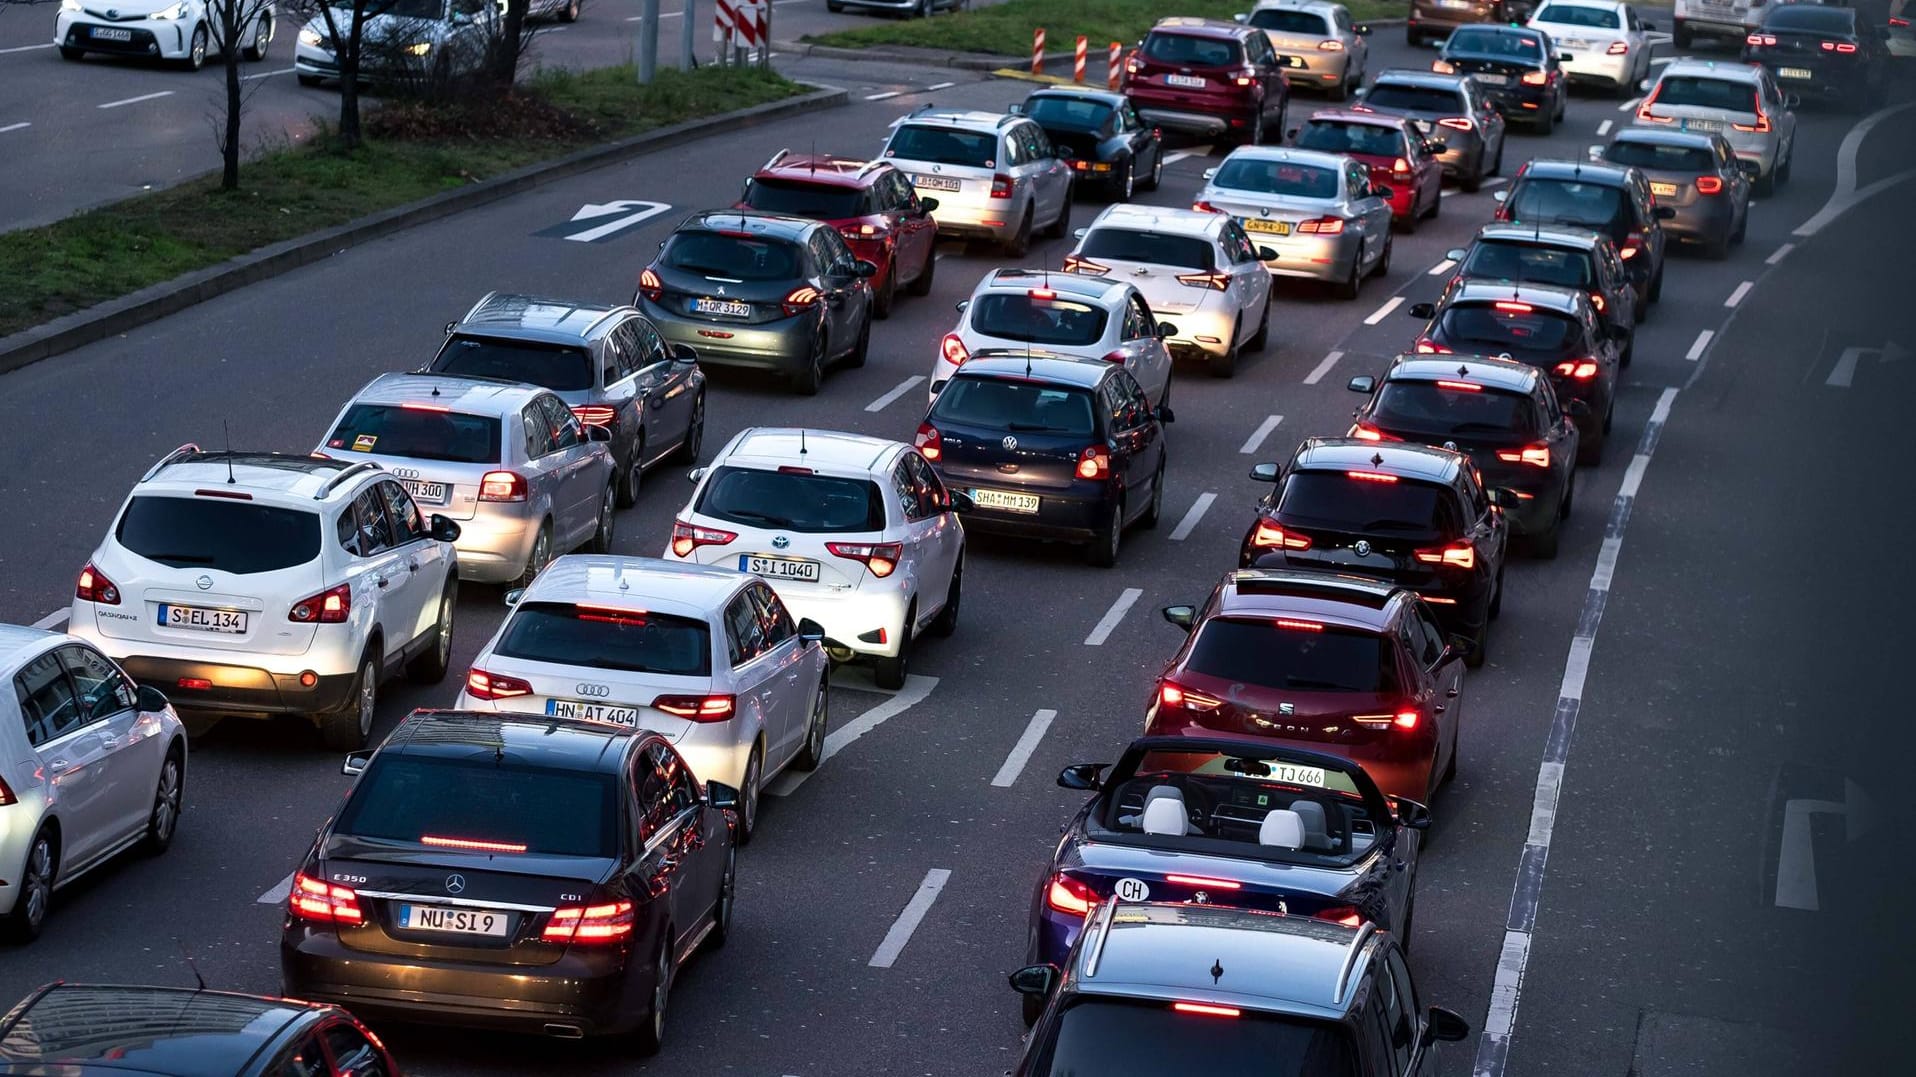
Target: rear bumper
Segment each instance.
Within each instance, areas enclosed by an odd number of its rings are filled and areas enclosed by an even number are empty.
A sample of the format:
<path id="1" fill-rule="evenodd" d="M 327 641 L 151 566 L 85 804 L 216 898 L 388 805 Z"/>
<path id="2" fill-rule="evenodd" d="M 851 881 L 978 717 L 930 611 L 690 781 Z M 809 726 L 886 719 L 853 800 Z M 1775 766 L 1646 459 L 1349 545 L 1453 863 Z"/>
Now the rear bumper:
<path id="1" fill-rule="evenodd" d="M 956 194 L 932 191 L 929 196 L 941 198 L 939 208 L 933 213 L 939 235 L 970 239 L 1002 240 L 1016 234 L 1021 217 L 1016 203 L 1009 199 L 958 202 Z M 949 205 L 942 200 L 948 197 L 954 199 Z"/>
<path id="2" fill-rule="evenodd" d="M 516 579 L 523 573 L 537 537 L 542 518 L 532 515 L 528 503 L 491 503 L 480 508 L 471 519 L 458 521 L 461 532 L 455 543 L 458 561 L 458 572 L 460 580 L 481 583 L 505 583 Z M 513 509 L 527 512 L 524 518 L 510 514 Z"/>
<path id="3" fill-rule="evenodd" d="M 1444 127 L 1433 127 L 1433 138 L 1445 142 L 1446 150 L 1436 158 L 1446 176 L 1471 175 L 1479 166 L 1480 162 L 1487 167 L 1489 161 L 1481 161 L 1483 140 L 1482 136 L 1474 131 L 1466 132 Z"/>
<path id="4" fill-rule="evenodd" d="M 798 371 L 808 362 L 817 330 L 817 316 L 802 314 L 768 323 L 753 324 L 710 322 L 691 319 L 639 296 L 637 305 L 654 323 L 668 342 L 685 344 L 696 349 L 701 365 L 726 366 L 790 373 Z"/>
<path id="5" fill-rule="evenodd" d="M 1236 323 L 1236 314 L 1220 306 L 1215 309 L 1199 309 L 1178 313 L 1159 311 L 1158 317 L 1174 325 L 1179 332 L 1165 341 L 1174 359 L 1202 361 L 1211 356 L 1222 356 L 1232 346 Z"/>
<path id="6" fill-rule="evenodd" d="M 910 598 L 903 590 L 818 592 L 774 588 L 794 618 L 810 618 L 824 629 L 826 637 L 849 648 L 859 655 L 889 658 L 897 654 Z M 881 631 L 886 642 L 875 642 Z"/>
<path id="7" fill-rule="evenodd" d="M 1690 240 L 1716 241 L 1727 237 L 1734 226 L 1736 214 L 1734 204 L 1726 193 L 1713 196 L 1700 196 L 1692 203 L 1675 207 L 1676 217 L 1662 222 L 1662 228 L 1667 237 Z"/>
<path id="8" fill-rule="evenodd" d="M 1554 104 L 1551 90 L 1547 87 L 1528 87 L 1519 83 L 1507 86 L 1485 87 L 1486 94 L 1503 112 L 1508 122 L 1540 123 L 1554 114 L 1550 106 Z"/>
<path id="9" fill-rule="evenodd" d="M 1574 52 L 1570 62 L 1561 65 L 1566 77 L 1575 82 L 1622 86 L 1629 80 L 1634 59 L 1628 55 L 1613 55 L 1593 49 Z"/>
<path id="10" fill-rule="evenodd" d="M 1169 101 L 1154 102 L 1150 94 L 1133 91 L 1130 95 L 1135 107 L 1146 124 L 1184 133 L 1209 137 L 1220 136 L 1233 129 L 1248 129 L 1249 110 L 1240 108 L 1223 109 L 1221 101 L 1219 111 L 1203 111 Z"/>
<path id="11" fill-rule="evenodd" d="M 1354 232 L 1348 230 L 1335 236 L 1325 237 L 1302 235 L 1279 237 L 1263 233 L 1249 233 L 1254 245 L 1270 247 L 1278 253 L 1279 259 L 1262 263 L 1275 276 L 1340 282 L 1348 279 L 1351 267 L 1361 248 L 1361 238 Z"/>
<path id="12" fill-rule="evenodd" d="M 1742 37 L 1761 24 L 1763 9 L 1754 9 L 1740 21 L 1729 17 L 1712 17 L 1707 15 L 1700 17 L 1677 18 L 1673 20 L 1693 34 L 1720 36 Z"/>
<path id="13" fill-rule="evenodd" d="M 228 714 L 315 714 L 341 707 L 352 692 L 354 673 L 318 675 L 312 688 L 300 686 L 300 673 L 276 673 L 255 667 L 172 658 L 132 655 L 116 659 L 136 683 L 160 688 L 180 709 Z M 210 681 L 209 688 L 189 688 L 187 682 Z"/>
<path id="14" fill-rule="evenodd" d="M 1037 491 L 1040 501 L 1039 511 L 1033 515 L 980 507 L 965 515 L 964 524 L 966 531 L 1045 541 L 1086 542 L 1094 539 L 1109 521 L 1113 502 L 1109 487 L 1102 487 L 1094 493 L 1075 491 Z M 969 491 L 974 488 L 970 482 L 946 476 L 941 471 L 940 476 L 948 487 Z"/>

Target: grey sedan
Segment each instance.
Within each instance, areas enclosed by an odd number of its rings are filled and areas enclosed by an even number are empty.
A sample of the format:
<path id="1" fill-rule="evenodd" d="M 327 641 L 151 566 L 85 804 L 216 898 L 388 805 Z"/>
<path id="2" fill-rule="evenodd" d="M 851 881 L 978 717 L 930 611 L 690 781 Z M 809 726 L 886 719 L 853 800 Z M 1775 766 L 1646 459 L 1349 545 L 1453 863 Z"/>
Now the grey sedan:
<path id="1" fill-rule="evenodd" d="M 1390 69 L 1378 75 L 1371 87 L 1358 91 L 1369 111 L 1416 120 L 1430 130 L 1428 137 L 1442 141 L 1446 148 L 1437 156 L 1446 176 L 1455 179 L 1465 191 L 1477 191 L 1484 179 L 1501 171 L 1507 121 L 1472 77 L 1399 69 Z"/>
<path id="2" fill-rule="evenodd" d="M 1392 249 L 1390 188 L 1372 185 L 1365 166 L 1343 155 L 1284 147 L 1243 147 L 1233 151 L 1218 168 L 1209 170 L 1196 207 L 1236 216 L 1254 242 L 1277 254 L 1263 263 L 1273 275 L 1322 280 L 1336 285 L 1340 298 L 1356 299 L 1364 277 L 1387 273 Z"/>

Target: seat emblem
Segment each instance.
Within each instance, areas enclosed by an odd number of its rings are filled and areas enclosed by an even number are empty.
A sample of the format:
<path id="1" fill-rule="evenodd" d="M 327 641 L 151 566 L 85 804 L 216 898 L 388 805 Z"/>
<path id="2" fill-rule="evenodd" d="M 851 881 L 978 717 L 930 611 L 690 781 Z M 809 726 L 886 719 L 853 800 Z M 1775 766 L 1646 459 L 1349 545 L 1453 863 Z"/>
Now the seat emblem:
<path id="1" fill-rule="evenodd" d="M 462 874 L 450 874 L 445 881 L 445 888 L 448 893 L 456 895 L 464 892 L 466 888 L 466 881 Z"/>
<path id="2" fill-rule="evenodd" d="M 1366 540 L 1358 540 L 1352 547 L 1354 553 L 1360 557 L 1368 557 L 1372 551 L 1372 545 Z"/>
<path id="3" fill-rule="evenodd" d="M 782 535 L 776 535 L 771 541 L 771 545 L 776 549 L 784 550 L 790 546 L 790 540 L 788 536 Z"/>
<path id="4" fill-rule="evenodd" d="M 1293 703 L 1289 702 L 1279 702 L 1279 715 L 1290 716 L 1295 714 L 1295 707 Z"/>
<path id="5" fill-rule="evenodd" d="M 1001 443 L 1004 449 L 1008 451 L 1015 451 L 1018 446 L 1018 442 L 1015 436 L 1008 435 L 1003 438 Z"/>
<path id="6" fill-rule="evenodd" d="M 208 590 L 212 587 L 213 582 L 210 576 L 202 574 L 195 581 L 198 588 L 203 591 Z"/>

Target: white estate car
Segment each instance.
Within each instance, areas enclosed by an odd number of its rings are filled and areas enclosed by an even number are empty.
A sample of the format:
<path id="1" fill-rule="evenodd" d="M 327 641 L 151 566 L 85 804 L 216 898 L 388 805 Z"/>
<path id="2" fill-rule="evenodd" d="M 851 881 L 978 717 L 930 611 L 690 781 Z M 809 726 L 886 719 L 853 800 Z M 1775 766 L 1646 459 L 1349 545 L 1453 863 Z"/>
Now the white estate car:
<path id="1" fill-rule="evenodd" d="M 199 70 L 210 56 L 218 56 L 221 39 L 217 8 L 210 10 L 206 0 L 61 0 L 53 41 L 64 59 L 79 60 L 89 53 L 145 57 L 173 62 L 192 70 Z M 239 0 L 238 13 L 248 18 L 239 35 L 242 57 L 250 62 L 265 59 L 274 36 L 276 21 L 275 5 L 254 0 Z"/>
<path id="2" fill-rule="evenodd" d="M 459 709 L 511 711 L 655 730 L 669 739 L 700 781 L 719 781 L 740 790 L 740 844 L 755 831 L 761 786 L 788 766 L 809 771 L 824 758 L 830 665 L 816 623 L 795 620 L 764 580 L 736 570 L 611 555 L 570 555 L 554 561 L 528 588 L 508 595 L 513 610 L 475 660 L 456 705 Z"/>
<path id="3" fill-rule="evenodd" d="M 1623 97 L 1638 94 L 1638 83 L 1650 73 L 1651 46 L 1646 36 L 1655 26 L 1642 20 L 1633 5 L 1612 0 L 1550 0 L 1534 12 L 1526 25 L 1545 32 L 1561 53 L 1571 58 L 1560 65 L 1571 82 L 1602 84 Z"/>
<path id="4" fill-rule="evenodd" d="M 189 444 L 167 455 L 139 480 L 78 578 L 68 630 L 111 656 L 138 683 L 162 689 L 183 709 L 235 715 L 299 714 L 315 722 L 329 748 L 352 751 L 364 745 L 372 727 L 378 684 L 400 669 L 418 683 L 437 683 L 446 674 L 456 601 L 458 525 L 437 514 L 428 521 L 401 484 L 374 464 L 270 453 L 204 452 Z"/>
<path id="5" fill-rule="evenodd" d="M 1726 37 L 1740 41 L 1748 32 L 1761 26 L 1773 4 L 1784 0 L 1673 0 L 1673 46 L 1679 50 L 1689 50 L 1697 36 Z"/>
<path id="6" fill-rule="evenodd" d="M 0 675 L 11 690 L 0 690 L 0 881 L 0 920 L 16 940 L 36 938 L 46 920 L 52 892 L 139 843 L 156 852 L 166 850 L 176 833 L 187 763 L 187 739 L 180 721 L 159 690 L 135 687 L 125 674 L 94 647 L 69 635 L 0 624 Z"/>
<path id="7" fill-rule="evenodd" d="M 904 684 L 914 641 L 922 632 L 945 637 L 955 630 L 960 609 L 965 543 L 957 512 L 970 508 L 966 495 L 948 492 L 930 465 L 910 444 L 824 430 L 747 428 L 734 437 L 707 467 L 694 470 L 695 492 L 675 520 L 665 558 L 754 572 L 767 580 L 794 614 L 822 625 L 834 660 L 869 659 L 878 686 L 894 690 Z"/>
<path id="8" fill-rule="evenodd" d="M 1000 269 L 986 275 L 969 299 L 959 303 L 960 323 L 943 338 L 931 372 L 930 395 L 934 397 L 959 366 L 974 356 L 1027 353 L 1120 362 L 1130 371 L 1154 406 L 1167 402 L 1172 360 L 1163 338 L 1177 332 L 1174 324 L 1156 321 L 1141 292 L 1127 281 L 1102 279 L 1044 270 Z"/>
<path id="9" fill-rule="evenodd" d="M 1755 162 L 1758 168 L 1753 192 L 1767 197 L 1790 178 L 1797 122 L 1795 94 L 1785 94 L 1762 66 L 1733 62 L 1678 60 L 1664 67 L 1654 87 L 1644 96 L 1635 113 L 1636 124 L 1722 134 L 1740 159 Z"/>
<path id="10" fill-rule="evenodd" d="M 1253 244 L 1235 218 L 1226 214 L 1128 204 L 1107 206 L 1087 228 L 1078 230 L 1079 244 L 1064 261 L 1067 272 L 1129 281 L 1140 290 L 1154 315 L 1175 320 L 1177 332 L 1166 340 L 1174 358 L 1204 359 L 1213 377 L 1231 377 L 1241 348 L 1260 352 L 1268 342 L 1272 278 L 1260 259 L 1276 259 L 1276 252 Z"/>
<path id="11" fill-rule="evenodd" d="M 1264 263 L 1274 275 L 1320 280 L 1335 285 L 1340 299 L 1357 299 L 1364 278 L 1387 273 L 1393 246 L 1391 203 L 1371 186 L 1369 168 L 1348 156 L 1295 148 L 1246 146 L 1234 149 L 1219 167 L 1207 170 L 1194 207 L 1237 217 L 1253 242 L 1270 247 L 1278 256 Z"/>
<path id="12" fill-rule="evenodd" d="M 1073 170 L 1038 124 L 1027 117 L 978 111 L 936 110 L 926 106 L 895 122 L 881 156 L 904 172 L 921 196 L 937 197 L 939 204 L 934 214 L 939 235 L 997 242 L 1012 257 L 1023 257 L 1035 231 L 1061 239 L 1069 226 L 1075 180 Z"/>

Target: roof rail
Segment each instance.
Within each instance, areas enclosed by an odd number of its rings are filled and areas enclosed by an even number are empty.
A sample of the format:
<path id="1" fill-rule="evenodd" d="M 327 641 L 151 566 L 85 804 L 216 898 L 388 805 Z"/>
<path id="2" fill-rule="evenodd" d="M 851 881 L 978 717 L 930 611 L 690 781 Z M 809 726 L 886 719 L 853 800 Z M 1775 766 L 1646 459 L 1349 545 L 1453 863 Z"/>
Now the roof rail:
<path id="1" fill-rule="evenodd" d="M 1082 974 L 1085 978 L 1095 977 L 1115 913 L 1116 909 L 1122 902 L 1115 897 L 1105 902 L 1098 912 L 1098 922 L 1087 930 L 1095 930 L 1097 934 L 1084 959 Z"/>
<path id="2" fill-rule="evenodd" d="M 163 468 L 182 459 L 187 456 L 197 454 L 201 451 L 200 446 L 195 443 L 186 443 L 173 450 L 164 456 L 145 473 L 139 481 L 143 483 L 150 480 Z"/>
<path id="3" fill-rule="evenodd" d="M 1376 932 L 1376 923 L 1367 920 L 1358 930 L 1345 957 L 1334 988 L 1333 1002 L 1341 1001 L 1345 996 L 1349 985 L 1349 979 L 1367 942 Z"/>
<path id="4" fill-rule="evenodd" d="M 999 118 L 995 126 L 999 129 L 1012 122 L 1027 118 L 1017 114 L 1007 114 Z"/>
<path id="5" fill-rule="evenodd" d="M 856 176 L 862 176 L 867 172 L 882 166 L 888 163 L 881 158 L 877 158 L 867 161 L 853 174 Z"/>
<path id="6" fill-rule="evenodd" d="M 931 102 L 926 102 L 908 113 L 907 116 L 917 116 L 931 110 L 936 106 Z"/>
<path id="7" fill-rule="evenodd" d="M 377 462 L 361 461 L 352 464 L 342 469 L 325 483 L 313 497 L 314 501 L 324 501 L 334 489 L 352 477 L 366 471 L 378 471 L 383 470 Z"/>
<path id="8" fill-rule="evenodd" d="M 790 148 L 781 148 L 770 158 L 766 162 L 761 168 L 763 170 L 768 170 L 772 168 L 791 154 Z"/>

